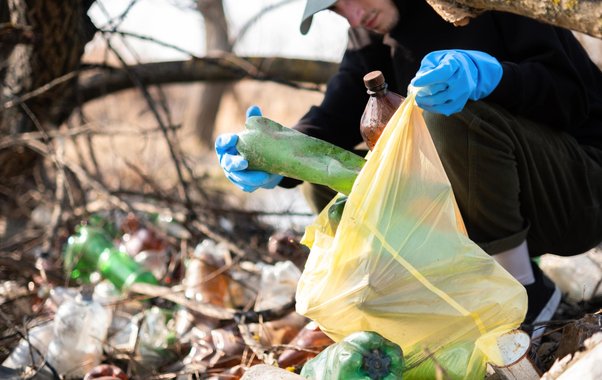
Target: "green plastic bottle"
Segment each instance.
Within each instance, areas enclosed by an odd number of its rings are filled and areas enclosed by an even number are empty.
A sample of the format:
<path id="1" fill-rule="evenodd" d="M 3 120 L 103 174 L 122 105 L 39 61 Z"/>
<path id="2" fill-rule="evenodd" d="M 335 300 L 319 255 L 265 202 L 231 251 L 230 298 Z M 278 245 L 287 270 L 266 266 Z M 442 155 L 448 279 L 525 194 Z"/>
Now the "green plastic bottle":
<path id="1" fill-rule="evenodd" d="M 94 272 L 99 272 L 103 278 L 108 280 L 121 290 L 128 287 L 137 282 L 153 284 L 158 284 L 157 279 L 148 271 L 135 262 L 128 254 L 117 249 L 105 231 L 101 228 L 90 226 L 80 226 L 75 234 L 69 237 L 65 251 L 65 267 L 72 279 L 88 282 L 90 275 Z"/>

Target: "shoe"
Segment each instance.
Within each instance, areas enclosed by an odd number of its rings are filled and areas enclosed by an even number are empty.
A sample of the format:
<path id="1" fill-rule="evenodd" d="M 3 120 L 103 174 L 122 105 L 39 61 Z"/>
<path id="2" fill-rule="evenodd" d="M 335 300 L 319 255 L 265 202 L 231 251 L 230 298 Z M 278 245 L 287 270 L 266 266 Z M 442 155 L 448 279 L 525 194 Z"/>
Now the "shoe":
<path id="1" fill-rule="evenodd" d="M 533 269 L 535 280 L 533 284 L 525 286 L 528 297 L 528 308 L 526 316 L 521 328 L 531 335 L 532 340 L 538 339 L 545 331 L 546 325 L 540 323 L 548 321 L 553 317 L 559 305 L 561 298 L 561 293 L 559 289 L 541 270 L 534 262 Z"/>

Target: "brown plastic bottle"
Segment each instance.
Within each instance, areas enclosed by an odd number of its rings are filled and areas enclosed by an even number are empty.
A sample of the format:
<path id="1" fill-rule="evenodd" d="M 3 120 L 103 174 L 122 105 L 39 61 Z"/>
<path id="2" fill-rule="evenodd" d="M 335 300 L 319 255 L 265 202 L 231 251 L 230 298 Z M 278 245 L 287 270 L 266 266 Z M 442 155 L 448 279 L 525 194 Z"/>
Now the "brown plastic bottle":
<path id="1" fill-rule="evenodd" d="M 381 71 L 372 71 L 364 76 L 363 80 L 365 85 L 370 96 L 360 122 L 360 132 L 369 149 L 372 150 L 385 127 L 392 116 L 405 98 L 402 96 L 387 89 L 387 84 Z"/>
<path id="2" fill-rule="evenodd" d="M 316 323 L 312 321 L 307 324 L 288 344 L 291 348 L 286 349 L 278 358 L 278 365 L 282 368 L 301 366 L 310 359 L 316 356 L 327 347 L 335 342 L 323 332 L 321 330 Z"/>

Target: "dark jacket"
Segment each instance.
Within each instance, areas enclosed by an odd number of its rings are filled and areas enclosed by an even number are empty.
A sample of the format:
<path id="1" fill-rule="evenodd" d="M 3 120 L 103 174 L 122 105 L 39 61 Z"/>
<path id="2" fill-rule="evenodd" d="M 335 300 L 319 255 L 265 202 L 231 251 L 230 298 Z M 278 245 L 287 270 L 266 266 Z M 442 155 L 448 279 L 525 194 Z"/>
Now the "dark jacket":
<path id="1" fill-rule="evenodd" d="M 498 87 L 484 100 L 497 103 L 512 112 L 548 126 L 566 131 L 581 143 L 602 148 L 602 74 L 570 31 L 513 14 L 491 11 L 484 13 L 462 28 L 445 21 L 423 0 L 395 1 L 400 11 L 400 22 L 385 38 L 360 29 L 350 29 L 349 46 L 343 57 L 338 73 L 329 81 L 322 105 L 312 107 L 295 128 L 307 134 L 330 142 L 349 150 L 362 141 L 359 131 L 359 121 L 368 98 L 362 79 L 363 75 L 372 70 L 382 70 L 391 90 L 405 95 L 408 84 L 419 68 L 421 59 L 431 51 L 446 49 L 463 49 L 483 51 L 497 58 L 503 66 L 504 74 Z M 281 184 L 286 187 L 296 184 L 287 180 Z"/>

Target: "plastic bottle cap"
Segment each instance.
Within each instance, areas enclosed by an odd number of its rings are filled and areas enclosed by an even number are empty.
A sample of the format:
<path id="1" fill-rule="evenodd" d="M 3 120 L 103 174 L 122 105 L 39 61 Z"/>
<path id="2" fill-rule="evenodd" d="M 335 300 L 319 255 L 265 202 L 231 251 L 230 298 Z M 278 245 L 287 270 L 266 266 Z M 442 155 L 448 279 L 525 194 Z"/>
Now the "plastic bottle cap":
<path id="1" fill-rule="evenodd" d="M 93 294 L 94 288 L 91 284 L 86 284 L 82 286 L 82 287 L 79 294 L 76 298 L 79 302 L 91 302 L 93 299 Z"/>
<path id="2" fill-rule="evenodd" d="M 382 72 L 377 70 L 378 71 L 374 71 L 370 72 L 363 77 L 363 80 L 365 85 L 368 90 L 374 91 L 386 84 L 385 83 L 385 80 L 383 75 Z"/>

